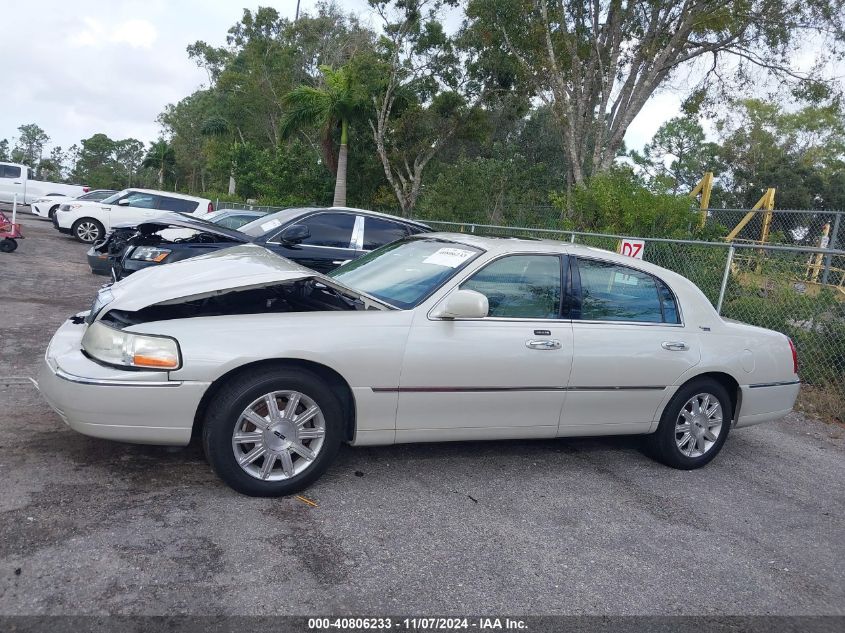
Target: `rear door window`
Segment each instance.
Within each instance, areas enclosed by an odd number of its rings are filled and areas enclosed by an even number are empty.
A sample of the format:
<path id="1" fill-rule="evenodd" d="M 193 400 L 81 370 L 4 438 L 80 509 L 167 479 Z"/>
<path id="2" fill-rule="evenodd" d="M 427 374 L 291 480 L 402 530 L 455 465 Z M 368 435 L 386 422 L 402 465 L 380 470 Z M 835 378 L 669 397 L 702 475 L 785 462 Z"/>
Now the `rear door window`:
<path id="1" fill-rule="evenodd" d="M 379 218 L 364 216 L 364 237 L 363 250 L 373 250 L 389 243 L 408 236 L 409 232 L 404 224 Z"/>
<path id="2" fill-rule="evenodd" d="M 581 320 L 662 323 L 679 324 L 679 316 L 674 297 L 668 288 L 663 282 L 644 272 L 625 266 L 614 263 L 578 258 L 581 293 Z"/>

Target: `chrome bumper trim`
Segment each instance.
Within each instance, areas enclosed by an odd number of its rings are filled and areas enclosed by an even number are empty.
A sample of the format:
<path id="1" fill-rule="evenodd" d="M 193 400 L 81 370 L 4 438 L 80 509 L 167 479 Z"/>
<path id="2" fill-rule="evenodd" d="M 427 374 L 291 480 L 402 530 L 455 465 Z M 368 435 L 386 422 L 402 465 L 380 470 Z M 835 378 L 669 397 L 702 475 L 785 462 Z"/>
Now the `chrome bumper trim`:
<path id="1" fill-rule="evenodd" d="M 792 381 L 787 381 L 766 383 L 750 384 L 748 388 L 761 388 L 779 386 L 784 386 L 800 384 L 800 380 L 796 380 Z"/>
<path id="2" fill-rule="evenodd" d="M 66 372 L 57 367 L 54 371 L 56 376 L 67 381 L 80 384 L 102 386 L 137 387 L 177 387 L 182 385 L 182 381 L 132 381 L 105 379 L 96 379 L 77 376 Z"/>

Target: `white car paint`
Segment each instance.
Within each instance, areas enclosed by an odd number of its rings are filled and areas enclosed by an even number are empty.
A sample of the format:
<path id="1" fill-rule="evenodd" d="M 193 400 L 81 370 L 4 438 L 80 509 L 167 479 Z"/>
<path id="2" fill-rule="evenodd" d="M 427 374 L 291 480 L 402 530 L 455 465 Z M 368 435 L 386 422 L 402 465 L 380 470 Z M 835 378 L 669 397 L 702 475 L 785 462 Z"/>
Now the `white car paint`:
<path id="1" fill-rule="evenodd" d="M 73 201 L 62 203 L 54 217 L 54 223 L 57 229 L 63 232 L 72 233 L 73 227 L 78 223 L 94 221 L 103 226 L 103 236 L 114 226 L 126 224 L 138 224 L 150 219 L 157 218 L 182 209 L 172 207 L 164 208 L 157 208 L 156 200 L 165 199 L 169 201 L 174 200 L 195 206 L 193 210 L 185 212 L 198 217 L 203 217 L 214 211 L 210 200 L 178 193 L 136 188 L 129 188 L 106 200 L 115 202 Z M 121 204 L 120 200 L 126 200 L 130 204 Z"/>
<path id="2" fill-rule="evenodd" d="M 30 178 L 30 168 L 22 164 L 7 162 L 0 162 L 0 202 L 12 202 L 16 199 L 18 204 L 28 205 L 38 198 L 54 195 L 63 195 L 74 198 L 89 191 L 89 187 L 78 185 L 72 185 L 35 180 Z"/>
<path id="3" fill-rule="evenodd" d="M 348 295 L 362 298 L 369 310 L 226 315 L 153 321 L 131 326 L 126 331 L 171 337 L 178 341 L 183 363 L 177 371 L 129 371 L 96 363 L 82 352 L 81 339 L 88 325 L 71 320 L 62 325 L 51 342 L 37 384 L 47 400 L 72 428 L 87 435 L 129 442 L 184 445 L 189 441 L 201 398 L 211 384 L 246 364 L 267 359 L 299 359 L 329 367 L 343 378 L 353 393 L 356 425 L 352 444 L 649 433 L 656 429 L 664 408 L 681 384 L 710 371 L 729 375 L 738 385 L 738 405 L 733 422 L 738 427 L 780 418 L 791 410 L 799 389 L 787 338 L 779 333 L 721 319 L 701 291 L 687 279 L 660 267 L 605 251 L 560 242 L 489 239 L 463 235 L 429 234 L 423 238 L 448 240 L 482 249 L 482 254 L 412 310 L 393 309 L 349 288 Z M 497 257 L 515 253 L 548 253 L 621 264 L 658 277 L 673 291 L 684 321 L 678 325 L 548 319 L 483 318 L 458 320 L 436 318 L 442 303 L 468 278 Z M 145 269 L 110 287 L 112 301 L 95 316 L 97 321 L 113 310 L 129 311 L 247 288 L 311 278 L 343 291 L 343 285 L 251 244 L 167 265 Z M 529 348 L 532 339 L 559 341 L 556 349 Z M 671 351 L 664 346 L 679 342 L 689 349 Z"/>
<path id="4" fill-rule="evenodd" d="M 93 190 L 79 197 L 67 195 L 50 195 L 37 198 L 30 205 L 30 211 L 35 215 L 44 218 L 50 218 L 50 212 L 53 210 L 58 210 L 59 205 L 63 203 L 78 199 L 85 200 L 87 196 L 104 190 Z M 116 190 L 110 193 L 116 193 Z"/>

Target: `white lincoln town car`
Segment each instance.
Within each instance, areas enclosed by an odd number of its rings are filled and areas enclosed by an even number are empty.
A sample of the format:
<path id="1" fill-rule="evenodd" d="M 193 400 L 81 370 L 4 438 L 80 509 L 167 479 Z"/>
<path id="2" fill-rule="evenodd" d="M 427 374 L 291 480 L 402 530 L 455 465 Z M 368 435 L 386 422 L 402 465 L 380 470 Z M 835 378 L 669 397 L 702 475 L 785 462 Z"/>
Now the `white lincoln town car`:
<path id="1" fill-rule="evenodd" d="M 674 468 L 691 469 L 706 465 L 721 449 L 731 429 L 777 419 L 790 412 L 800 388 L 793 342 L 780 333 L 722 319 L 696 285 L 669 270 L 603 250 L 563 243 L 434 233 L 407 238 L 374 251 L 323 276 L 252 244 L 159 267 L 146 269 L 99 292 L 90 309 L 64 322 L 48 347 L 38 383 L 45 398 L 71 428 L 90 436 L 134 443 L 185 445 L 197 433 L 216 473 L 237 492 L 260 496 L 286 495 L 307 486 L 328 469 L 342 442 L 364 445 L 438 441 L 646 434 L 651 454 Z"/>

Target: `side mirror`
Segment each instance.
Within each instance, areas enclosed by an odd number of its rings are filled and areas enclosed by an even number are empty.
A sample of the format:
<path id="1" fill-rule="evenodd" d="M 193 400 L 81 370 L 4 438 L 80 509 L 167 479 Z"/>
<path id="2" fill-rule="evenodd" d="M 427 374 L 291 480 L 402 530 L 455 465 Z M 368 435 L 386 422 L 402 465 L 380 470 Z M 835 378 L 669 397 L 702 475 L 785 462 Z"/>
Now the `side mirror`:
<path id="1" fill-rule="evenodd" d="M 489 307 L 487 296 L 472 290 L 461 289 L 451 293 L 437 308 L 432 314 L 433 317 L 444 319 L 474 319 L 483 318 L 488 315 Z"/>
<path id="2" fill-rule="evenodd" d="M 128 206 L 130 201 L 126 198 L 119 200 L 117 204 L 121 206 Z"/>
<path id="3" fill-rule="evenodd" d="M 299 224 L 293 224 L 282 231 L 280 235 L 280 241 L 285 244 L 297 244 L 310 237 L 310 230 L 307 226 Z"/>

